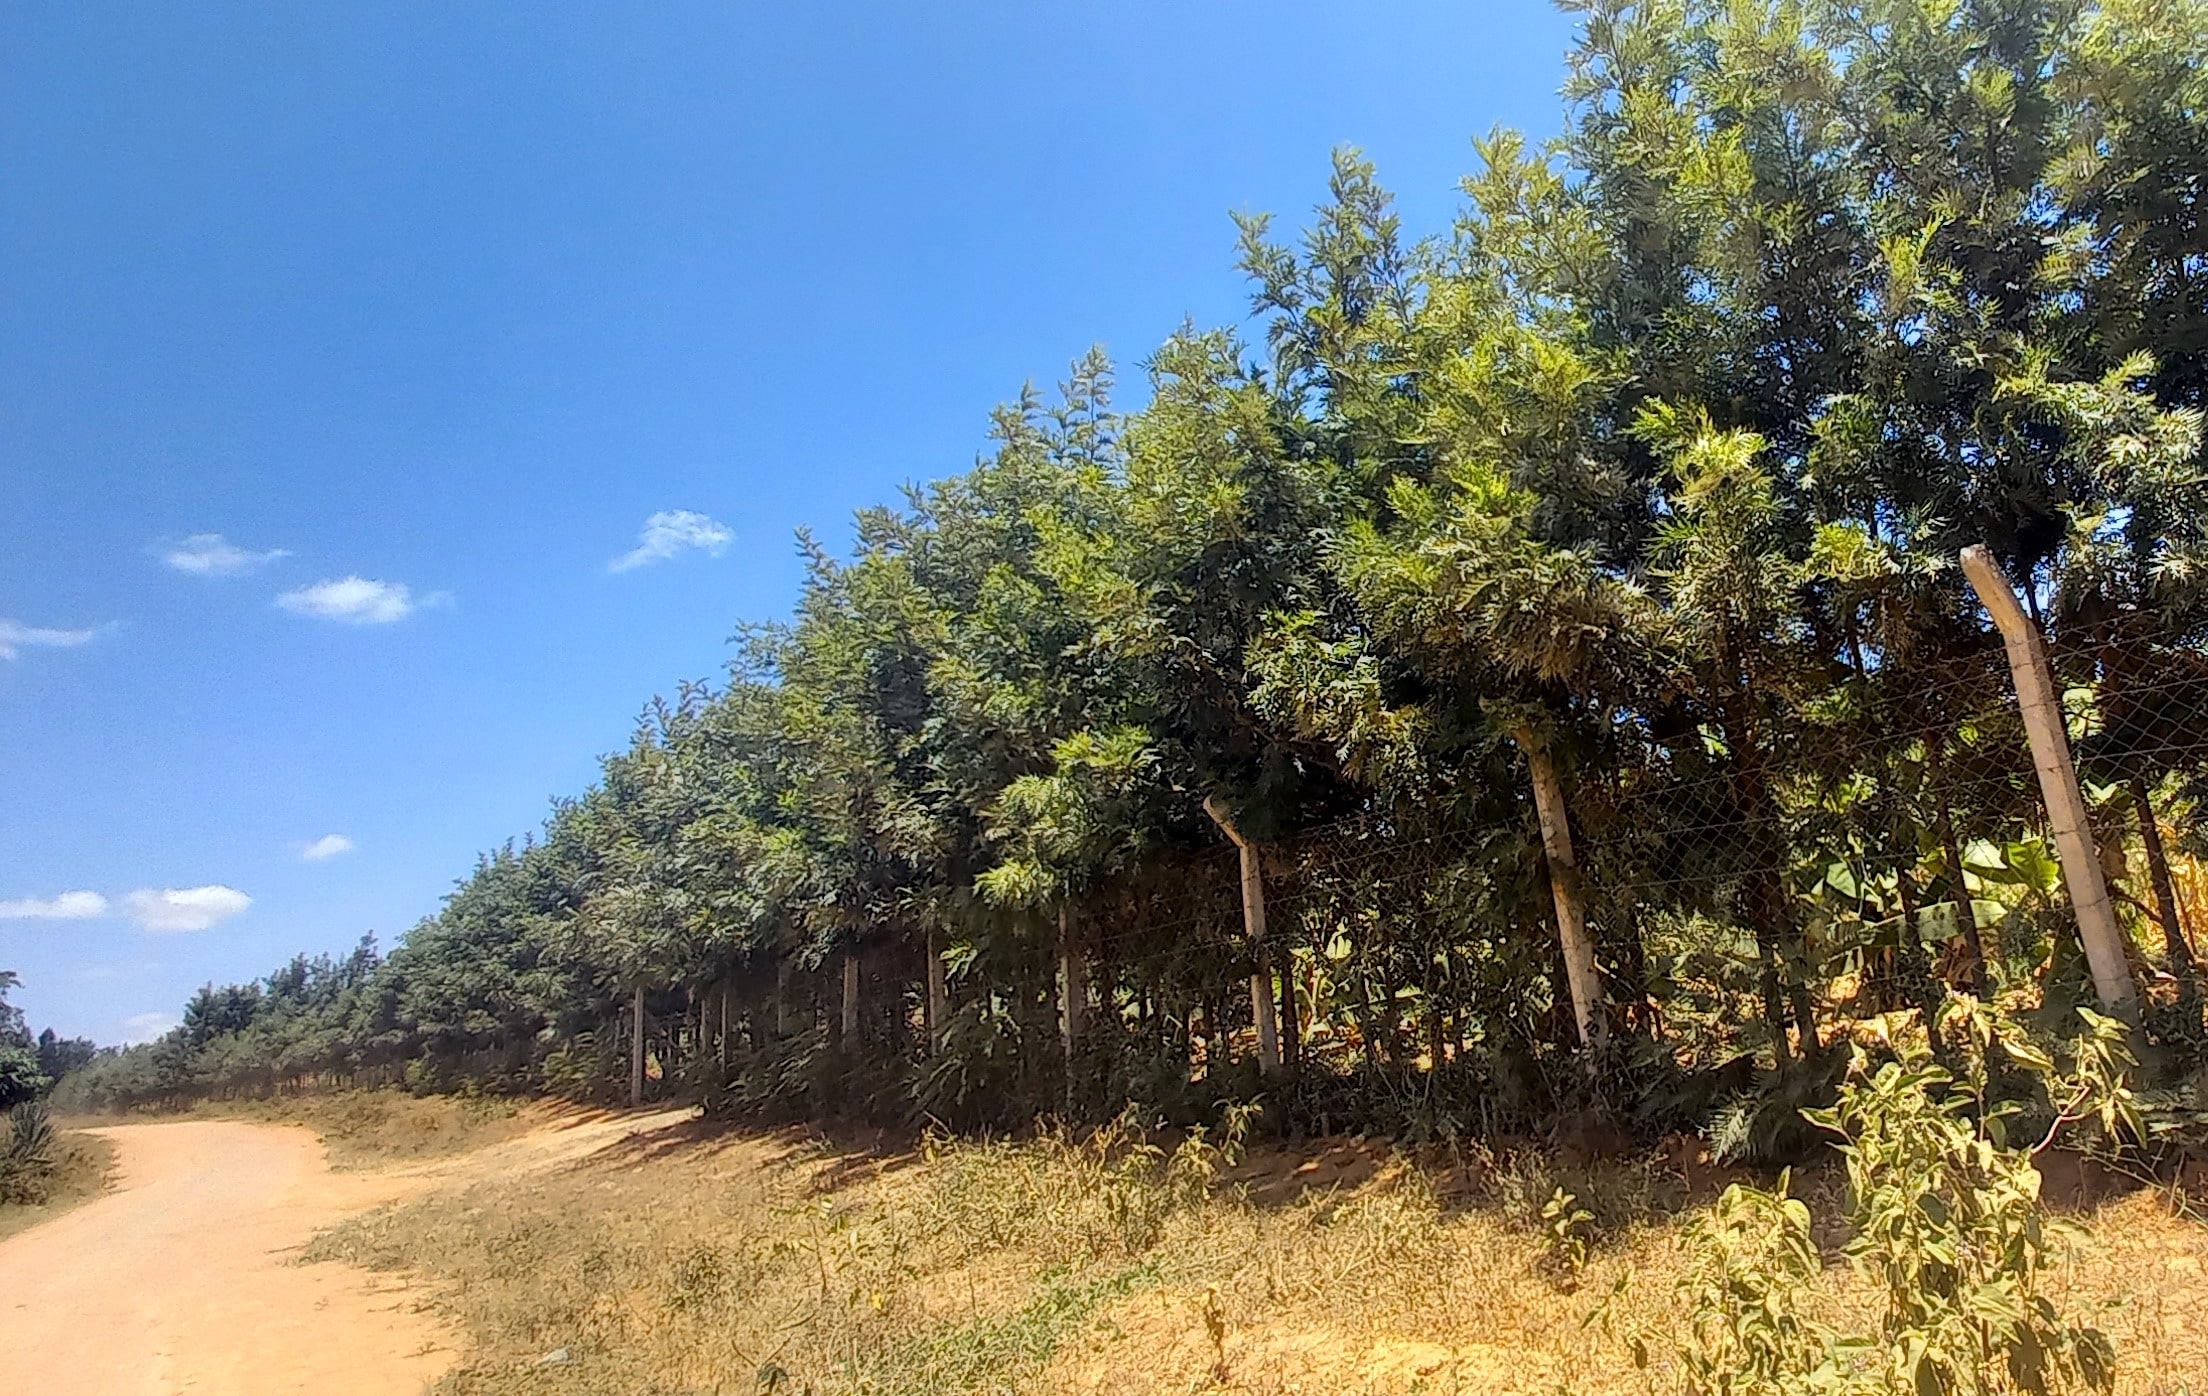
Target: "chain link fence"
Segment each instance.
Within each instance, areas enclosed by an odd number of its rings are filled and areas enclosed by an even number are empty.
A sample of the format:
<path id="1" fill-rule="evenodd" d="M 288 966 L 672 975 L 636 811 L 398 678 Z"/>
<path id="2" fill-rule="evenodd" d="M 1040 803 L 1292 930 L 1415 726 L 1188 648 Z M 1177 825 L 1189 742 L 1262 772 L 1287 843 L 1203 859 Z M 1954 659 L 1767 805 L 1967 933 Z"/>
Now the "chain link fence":
<path id="1" fill-rule="evenodd" d="M 2208 789 L 2208 643 L 2200 632 L 2117 611 L 2106 616 L 2028 617 L 2057 719 L 2037 744 L 2003 636 L 1985 620 L 1909 653 L 1858 645 L 1814 687 L 1760 694 L 1741 720 L 1662 725 L 1662 714 L 1622 711 L 1586 718 L 1556 752 L 1572 832 L 1570 892 L 1585 923 L 1600 984 L 1597 1035 L 1655 1045 L 1685 1074 L 1767 1069 L 1816 1056 L 1848 1019 L 1933 1006 L 1942 991 L 2013 996 L 2053 1011 L 2099 1001 L 2190 1047 L 2203 1035 L 2192 938 L 2208 902 L 2208 847 L 2197 818 Z M 1245 1058 L 1291 1065 L 1303 1080 L 1470 1068 L 1485 1090 L 1506 1089 L 1513 1070 L 1557 1072 L 1551 1045 L 1575 1040 L 1556 860 L 1536 835 L 1524 761 L 1501 760 L 1468 788 L 1397 810 L 1378 806 L 1261 846 L 1262 911 L 1243 904 L 1232 846 L 1186 855 L 1169 875 L 1099 895 L 1077 953 L 1120 986 L 1120 1002 L 1138 1024 L 1166 1014 L 1199 1078 Z M 2084 859 L 2065 853 L 2062 805 L 2048 780 L 2074 779 Z M 2090 953 L 2097 928 L 2114 945 L 2128 1002 L 2115 1002 Z M 2081 916 L 2079 887 L 2097 887 L 2105 910 Z M 1726 695 L 1702 692 L 1694 708 L 1724 714 Z M 1271 996 L 1278 1035 L 1262 1023 Z"/>

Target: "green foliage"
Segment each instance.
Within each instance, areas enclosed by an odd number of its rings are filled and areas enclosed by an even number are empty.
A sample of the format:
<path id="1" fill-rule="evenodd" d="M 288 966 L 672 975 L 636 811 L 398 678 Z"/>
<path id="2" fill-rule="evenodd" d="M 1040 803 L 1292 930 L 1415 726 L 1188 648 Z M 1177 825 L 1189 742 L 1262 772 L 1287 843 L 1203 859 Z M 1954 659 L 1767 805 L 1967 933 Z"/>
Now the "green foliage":
<path id="1" fill-rule="evenodd" d="M 1541 1208 L 1540 1218 L 1545 1244 L 1545 1260 L 1551 1272 L 1567 1285 L 1576 1284 L 1579 1273 L 1584 1269 L 1589 1253 L 1589 1229 L 1595 1221 L 1594 1213 L 1578 1205 L 1578 1197 L 1559 1185 Z"/>
<path id="2" fill-rule="evenodd" d="M 1108 1303 L 1155 1281 L 1156 1262 L 1147 1262 L 1095 1277 L 1052 1276 L 1040 1285 L 1038 1294 L 1010 1315 L 979 1318 L 891 1352 L 869 1366 L 861 1376 L 867 1390 L 921 1396 L 939 1392 L 1001 1389 L 1044 1368 L 1055 1351 Z M 781 1383 L 761 1380 L 762 1390 L 780 1389 Z"/>
<path id="3" fill-rule="evenodd" d="M 0 1044 L 0 1106 L 10 1107 L 34 1100 L 52 1083 L 42 1071 L 34 1049 L 17 1045 Z"/>
<path id="4" fill-rule="evenodd" d="M 1831 1336 L 1803 1315 L 1805 1295 L 1822 1267 L 1806 1205 L 1788 1196 L 1789 1175 L 1783 1173 L 1771 1192 L 1736 1183 L 1727 1187 L 1714 1208 L 1694 1225 L 1699 1264 L 1681 1288 L 1691 1325 L 1678 1342 L 1675 1355 L 1682 1389 L 1694 1396 L 1783 1396 L 1815 1390 L 1830 1379 Z M 1646 1367 L 1651 1357 L 1646 1337 L 1634 1340 L 1635 1357 Z"/>
<path id="5" fill-rule="evenodd" d="M 1962 1038 L 1963 1071 L 1959 1077 L 1933 1060 L 1928 1045 L 1905 1044 L 1900 1059 L 1873 1066 L 1859 1060 L 1835 1107 L 1812 1118 L 1840 1137 L 1850 1185 L 1850 1259 L 1882 1284 L 1888 1303 L 1875 1349 L 1889 1389 L 1945 1392 L 2050 1391 L 2081 1384 L 2104 1390 L 2113 1378 L 2114 1356 L 2101 1333 L 2066 1321 L 2041 1291 L 2041 1276 L 2062 1231 L 2043 1206 L 2033 1155 L 2068 1122 L 2091 1117 L 2107 1130 L 2136 1128 L 2124 1075 L 2131 1065 L 2121 1024 L 2084 1010 L 2086 1028 L 2066 1069 L 2019 1028 L 1969 999 L 1958 999 L 1939 1027 Z M 2003 1059 L 2031 1074 L 2055 1104 L 2056 1116 L 2042 1140 L 2011 1137 L 2025 1104 L 1992 1096 L 1992 1073 Z"/>
<path id="6" fill-rule="evenodd" d="M 1695 1394 L 2042 1392 L 2110 1384 L 2108 1343 L 2053 1305 L 2044 1278 L 2062 1234 L 2041 1203 L 2034 1154 L 2063 1136 L 2109 1151 L 2196 1138 L 2208 1113 L 2197 1070 L 2208 1030 L 2170 870 L 2208 854 L 2208 530 L 2201 415 L 2208 402 L 2208 0 L 1576 0 L 1562 138 L 1489 135 L 1448 230 L 1408 236 L 1369 160 L 1343 149 L 1300 243 L 1257 214 L 1237 220 L 1257 332 L 1182 327 L 1147 357 L 1142 406 L 1122 412 L 1101 352 L 999 410 L 973 467 L 858 515 L 848 556 L 801 536 L 808 572 L 792 617 L 742 630 L 727 678 L 661 699 L 534 839 L 490 853 L 391 953 L 297 960 L 258 983 L 201 989 L 162 1041 L 92 1059 L 34 1042 L 0 996 L 0 1105 L 62 1070 L 68 1108 L 124 1108 L 357 1083 L 619 1099 L 640 1059 L 650 1093 L 740 1116 L 1039 1131 L 1049 1161 L 1012 1211 L 954 1182 L 934 1199 L 962 1236 L 1046 1227 L 1072 1267 L 1021 1308 L 867 1367 L 879 1389 L 939 1389 L 986 1371 L 1032 1372 L 1212 1185 L 1252 1120 L 1434 1140 L 1536 1133 L 1597 1149 L 1620 1130 L 1706 1132 L 1720 1161 L 1776 1165 L 1836 1144 L 1848 1174 L 1844 1256 L 1884 1300 L 1871 1332 L 1827 1325 L 1808 1303 L 1824 1259 L 1802 1200 L 1736 1183 L 1701 1222 L 1676 1375 Z M 2083 778 L 2104 800 L 2095 831 L 2130 925 L 2170 971 L 2136 1026 L 2073 1010 L 2088 984 L 1999 643 L 1954 561 L 1971 544 L 1994 553 L 2045 628 Z M 1520 1187 L 1562 1283 L 1584 1264 L 1595 1211 L 1545 1173 Z M 1289 1071 L 1260 1071 L 1253 989 L 1285 998 Z M 676 1279 L 687 1306 L 733 1291 L 727 1265 L 701 1256 Z M 827 1217 L 813 1236 L 824 1298 L 848 1236 Z M 1246 934 L 1243 870 L 1268 900 L 1264 943 Z M 1203 1314 L 1223 1381 L 1228 1319 L 1214 1297 Z M 1171 1153 L 1132 1127 L 1137 1120 L 1191 1127 Z"/>
<path id="7" fill-rule="evenodd" d="M 40 1097 L 52 1083 L 52 1074 L 45 1070 L 46 1064 L 29 1033 L 21 1010 L 7 1003 L 7 993 L 21 982 L 13 971 L 0 970 L 0 1109 L 10 1109 Z"/>
<path id="8" fill-rule="evenodd" d="M 1819 1147 L 1801 1112 L 1841 1098 L 1842 1039 L 1889 1010 L 1933 1018 L 1954 989 L 2065 1019 L 2088 985 L 1999 644 L 1954 563 L 1964 545 L 1988 545 L 2044 622 L 2088 787 L 2142 796 L 2174 852 L 2151 850 L 2133 811 L 2104 805 L 2099 829 L 2130 925 L 2171 976 L 2141 1021 L 2162 1049 L 2201 1052 L 2201 983 L 2148 883 L 2198 853 L 2208 761 L 2208 517 L 2200 475 L 2208 170 L 2201 0 L 1954 4 L 1578 0 L 1562 138 L 1542 146 L 1503 130 L 1481 140 L 1457 219 L 1428 238 L 1404 227 L 1370 160 L 1343 149 L 1300 239 L 1244 216 L 1238 249 L 1257 315 L 1249 336 L 1188 324 L 1148 354 L 1132 410 L 1099 351 L 996 411 L 978 461 L 911 464 L 936 481 L 858 515 L 844 553 L 803 535 L 807 571 L 793 615 L 741 629 L 729 673 L 649 704 L 627 743 L 529 840 L 491 852 L 391 951 L 296 961 L 257 983 L 203 988 L 163 1041 L 65 1066 L 71 1108 L 123 1108 L 361 1084 L 621 1100 L 641 1059 L 647 1095 L 749 1116 L 1026 1129 L 1049 1117 L 1207 1124 L 1260 1099 L 1270 1124 L 1412 1137 L 1707 1132 L 1722 1160 L 1778 1165 Z M 1290 1071 L 1260 1071 L 1252 979 L 1293 1003 Z M 1238 854 L 1206 809 L 1230 813 L 1268 903 L 1265 944 L 1246 935 Z M 1570 839 L 1572 865 L 1541 834 L 1534 757 Z M 2121 1089 L 2101 1081 L 2104 1139 L 2137 1138 Z M 2174 1138 L 2185 1108 L 2153 1095 L 2156 1138 Z M 1984 1091 L 1911 1078 L 1930 1100 Z M 1565 963 L 1591 1003 L 1584 1039 Z"/>
<path id="9" fill-rule="evenodd" d="M 1935 1057 L 1931 1037 L 1891 1033 L 1892 1054 L 1876 1061 L 1859 1048 L 1833 1107 L 1804 1113 L 1838 1140 L 1848 1179 L 1845 1255 L 1885 1299 L 1876 1333 L 1842 1334 L 1807 1318 L 1806 1293 L 1821 1267 L 1807 1206 L 1789 1196 L 1785 1174 L 1773 1192 L 1734 1184 L 1695 1232 L 1700 1261 L 1686 1291 L 1694 1321 L 1675 1354 L 1684 1389 L 1693 1393 L 1997 1393 L 2109 1388 L 2116 1358 L 2104 1335 L 2065 1317 L 2043 1291 L 2043 1275 L 2067 1229 L 2043 1205 L 2034 1157 L 2067 1126 L 2090 1120 L 2109 1136 L 2136 1138 L 2138 1122 L 2126 1079 L 2132 1065 L 2122 1024 L 2086 1010 L 2083 1033 L 2061 1047 L 2037 1040 L 2018 1023 L 1969 998 L 1956 998 L 1935 1026 L 1954 1068 Z M 2023 1073 L 2036 1097 L 1997 1094 L 1996 1077 L 2007 1067 Z M 2053 1116 L 2042 1132 L 2020 1137 L 2015 1127 L 2034 1112 L 2035 1101 Z"/>
<path id="10" fill-rule="evenodd" d="M 38 1071 L 51 1082 L 57 1082 L 70 1073 L 90 1063 L 97 1055 L 96 1045 L 88 1038 L 61 1038 L 51 1027 L 40 1032 L 36 1045 Z"/>
<path id="11" fill-rule="evenodd" d="M 56 1134 L 45 1106 L 35 1100 L 16 1105 L 8 1113 L 8 1129 L 4 1140 L 0 1140 L 0 1202 L 26 1202 L 39 1200 L 43 1195 L 43 1185 L 55 1162 Z"/>

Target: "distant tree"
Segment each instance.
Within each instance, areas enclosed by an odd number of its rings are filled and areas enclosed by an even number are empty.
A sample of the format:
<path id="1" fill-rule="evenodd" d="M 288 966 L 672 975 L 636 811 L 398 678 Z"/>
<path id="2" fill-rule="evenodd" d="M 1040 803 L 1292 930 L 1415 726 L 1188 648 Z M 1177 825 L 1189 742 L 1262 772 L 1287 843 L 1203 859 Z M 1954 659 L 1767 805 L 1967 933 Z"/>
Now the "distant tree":
<path id="1" fill-rule="evenodd" d="M 7 993 L 21 985 L 20 977 L 14 971 L 0 970 L 0 1111 L 40 1096 L 51 1082 L 51 1076 L 42 1069 L 39 1053 L 28 1031 L 21 1009 L 7 1002 Z"/>
<path id="2" fill-rule="evenodd" d="M 55 1082 L 91 1061 L 98 1050 L 90 1038 L 61 1038 L 51 1027 L 40 1032 L 36 1049 L 39 1072 Z"/>

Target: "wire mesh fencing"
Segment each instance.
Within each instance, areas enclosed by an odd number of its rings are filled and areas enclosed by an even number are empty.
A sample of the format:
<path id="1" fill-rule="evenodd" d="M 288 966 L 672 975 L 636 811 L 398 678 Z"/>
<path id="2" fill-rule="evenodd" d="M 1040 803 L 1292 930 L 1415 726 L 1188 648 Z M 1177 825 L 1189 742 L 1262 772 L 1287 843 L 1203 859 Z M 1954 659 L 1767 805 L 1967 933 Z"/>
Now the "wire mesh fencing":
<path id="1" fill-rule="evenodd" d="M 2132 1003 L 2158 1034 L 2198 1041 L 2201 1011 L 2192 939 L 2208 893 L 2208 845 L 2197 817 L 2208 789 L 2208 648 L 2199 632 L 2126 615 L 2111 623 L 2045 623 L 2042 662 L 2059 706 L 2055 748 L 2034 741 L 2009 653 L 1985 624 L 1914 652 L 1859 646 L 1808 685 L 1693 693 L 1675 708 L 1573 714 L 1555 727 L 1571 836 L 1568 867 L 1539 838 L 1523 760 L 1494 761 L 1464 787 L 1419 801 L 1383 802 L 1263 845 L 1260 920 L 1238 895 L 1234 850 L 1217 848 L 1097 912 L 1104 931 L 1079 949 L 1103 978 L 1178 1014 L 1199 1072 L 1240 1053 L 1337 1076 L 1392 1064 L 1426 1072 L 1475 1059 L 1487 1075 L 1585 1035 L 1568 996 L 1567 901 L 1577 902 L 1599 975 L 1599 1033 L 1652 1041 L 1690 1070 L 1752 1060 L 1766 1066 L 1816 1054 L 1847 1018 L 1930 1006 L 1941 991 L 2020 995 L 2051 1006 L 2108 999 L 2077 899 L 2082 878 L 2100 886 Z M 2090 869 L 2066 855 L 2045 769 L 2053 762 L 2075 783 Z M 1265 996 L 1279 1016 L 1277 1045 L 1262 1040 Z"/>

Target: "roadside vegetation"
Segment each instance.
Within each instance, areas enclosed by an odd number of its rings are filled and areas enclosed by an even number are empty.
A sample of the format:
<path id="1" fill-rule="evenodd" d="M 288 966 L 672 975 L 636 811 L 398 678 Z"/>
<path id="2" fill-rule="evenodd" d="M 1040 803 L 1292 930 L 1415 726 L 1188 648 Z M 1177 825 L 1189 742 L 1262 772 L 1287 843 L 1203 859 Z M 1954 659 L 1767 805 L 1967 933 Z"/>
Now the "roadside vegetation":
<path id="1" fill-rule="evenodd" d="M 0 1116 L 0 1239 L 37 1224 L 99 1194 L 106 1188 L 113 1163 L 113 1147 L 93 1134 L 56 1127 L 44 1106 L 27 1102 Z"/>
<path id="2" fill-rule="evenodd" d="M 95 1046 L 88 1038 L 64 1039 L 49 1027 L 33 1037 L 23 1011 L 8 1002 L 8 993 L 20 985 L 20 977 L 10 970 L 0 970 L 0 1112 L 45 1096 L 62 1077 L 89 1064 L 96 1056 Z"/>
<path id="3" fill-rule="evenodd" d="M 1504 132 L 1482 142 L 1457 224 L 1414 241 L 1366 161 L 1344 151 L 1312 227 L 1292 244 L 1255 216 L 1240 225 L 1256 333 L 1182 330 L 1149 356 L 1146 402 L 1118 409 L 1104 358 L 1084 358 L 1053 403 L 1028 393 L 996 415 L 993 450 L 971 469 L 860 515 L 854 556 L 805 540 L 811 570 L 793 619 L 748 627 L 728 678 L 652 702 L 633 743 L 533 838 L 491 854 L 386 958 L 372 944 L 194 995 L 174 1033 L 73 1073 L 70 1105 L 131 1107 L 351 1084 L 699 1102 L 726 1114 L 1020 1128 L 1046 1112 L 1100 1122 L 1130 1105 L 1183 1125 L 1263 1095 L 1269 1128 L 1375 1128 L 1424 1137 L 1542 1131 L 1597 1115 L 1642 1138 L 1688 1129 L 1776 1162 L 1807 1139 L 1797 1107 L 1831 1103 L 1836 1041 L 1867 1016 L 1968 993 L 2074 1033 L 2080 1003 L 2138 1023 L 2158 1090 L 2191 1092 L 2208 1032 L 2186 918 L 2207 886 L 2208 490 L 2201 489 L 2206 259 L 2208 11 L 2197 1 L 1588 4 L 1568 66 L 1566 134 L 1544 149 Z M 2000 641 L 1956 557 L 1988 547 L 2050 648 L 2112 911 L 2082 936 Z"/>
<path id="4" fill-rule="evenodd" d="M 57 1128 L 44 1099 L 59 1078 L 91 1061 L 96 1053 L 90 1040 L 61 1038 L 50 1028 L 33 1037 L 21 1011 L 6 1000 L 19 981 L 14 973 L 0 969 L 0 1237 L 33 1225 L 105 1189 L 113 1150 L 94 1136 Z"/>
<path id="5" fill-rule="evenodd" d="M 293 1096 L 197 1102 L 188 1113 L 196 1117 L 236 1119 L 306 1126 L 322 1138 L 330 1165 L 338 1169 L 371 1169 L 451 1158 L 518 1135 L 543 1118 L 542 1113 L 530 1114 L 520 1099 L 460 1095 L 419 1097 L 392 1090 L 334 1090 Z"/>
<path id="6" fill-rule="evenodd" d="M 361 1217 L 318 1240 L 308 1256 L 426 1275 L 431 1305 L 471 1339 L 441 1390 L 452 1393 L 1155 1393 L 1514 1393 L 2032 1391 L 2104 1386 L 2138 1396 L 2200 1388 L 2208 1378 L 2208 1240 L 2178 1194 L 2149 1188 L 2071 1199 L 2054 1215 L 2008 1191 L 2039 1135 L 1998 1157 L 1994 1168 L 1914 1150 L 1902 1176 L 1953 1199 L 1958 1185 L 1989 1198 L 1984 1214 L 1908 1242 L 1879 1220 L 1894 1190 L 1853 1187 L 1842 1169 L 1824 1165 L 1768 1190 L 1694 1149 L 1631 1160 L 1570 1160 L 1550 1150 L 1335 1139 L 1289 1148 L 1248 1140 L 1231 1117 L 1223 1131 L 1145 1137 L 1123 1124 L 1006 1142 L 930 1134 L 913 1147 L 834 1140 L 811 1132 L 669 1126 L 555 1172 L 496 1177 Z M 1999 1346 L 2000 1323 L 1949 1321 L 1990 1294 L 1979 1273 L 1926 1304 L 1896 1307 L 1888 1266 L 1922 1267 L 1946 1246 L 1990 1261 L 1995 1233 L 2024 1219 L 2043 1229 L 2004 1309 L 2034 1326 L 2030 1340 Z M 1922 1136 L 1921 1097 L 1871 1073 L 1844 1100 L 1850 1130 L 1877 1149 Z M 1936 1354 L 1924 1384 L 1891 1369 L 1923 1351 Z M 2091 1246 L 2064 1245 L 2064 1230 L 2090 1223 Z M 2087 1372 L 2111 1348 L 2125 1359 Z"/>
<path id="7" fill-rule="evenodd" d="M 2200 0 L 1581 0 L 1557 142 L 1489 135 L 1451 227 L 1406 235 L 1372 165 L 1346 149 L 1302 238 L 1239 220 L 1252 333 L 1184 327 L 1149 355 L 1131 407 L 1100 351 L 1000 410 L 981 461 L 859 518 L 848 555 L 803 538 L 809 571 L 794 617 L 746 627 L 729 674 L 650 703 L 631 743 L 533 836 L 494 851 L 386 957 L 373 943 L 195 994 L 173 1034 L 72 1071 L 56 1096 L 75 1109 L 162 1108 L 395 1084 L 413 1092 L 692 1102 L 723 1121 L 931 1131 L 937 1160 L 800 1202 L 828 1162 L 795 1157 L 759 1185 L 662 1168 L 649 1206 L 576 1174 L 562 1210 L 498 1189 L 384 1215 L 328 1243 L 359 1259 L 426 1269 L 486 1345 L 458 1389 L 1043 1390 L 1117 1331 L 1160 1353 L 1193 1331 L 1215 1382 L 1299 1323 L 1502 1347 L 1510 1379 L 1598 1391 L 1657 1381 L 1698 1393 L 2059 1391 L 2199 1370 L 2181 1322 L 2137 1318 L 2169 1285 L 2109 1270 L 2109 1239 L 2071 1262 L 2038 1194 L 2051 1149 L 2173 1187 L 2208 1134 L 2208 1005 L 2193 944 L 2208 883 L 2208 352 L 2208 4 Z M 1529 1154 L 1624 1158 L 1679 1138 L 1746 1174 L 1681 1231 L 1607 1202 L 1603 1171 L 1459 1211 L 1410 1174 L 1355 1198 L 1265 1207 L 1209 1185 L 1237 1131 L 1268 1139 L 1366 1132 L 1547 1177 Z M 1803 1199 L 1783 1166 L 1839 1159 L 1848 1183 Z M 1388 1360 L 1369 1352 L 1315 1389 L 1354 1389 Z"/>

